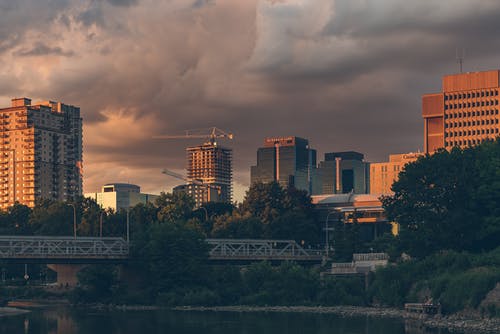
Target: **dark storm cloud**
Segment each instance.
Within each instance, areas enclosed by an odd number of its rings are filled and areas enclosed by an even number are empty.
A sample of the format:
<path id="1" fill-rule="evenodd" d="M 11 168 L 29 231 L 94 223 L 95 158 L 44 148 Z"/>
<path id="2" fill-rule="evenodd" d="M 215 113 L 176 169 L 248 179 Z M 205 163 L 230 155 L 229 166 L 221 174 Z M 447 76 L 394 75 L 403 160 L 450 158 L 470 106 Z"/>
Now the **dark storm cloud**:
<path id="1" fill-rule="evenodd" d="M 52 47 L 42 43 L 36 43 L 34 46 L 28 49 L 22 49 L 14 53 L 17 56 L 25 57 L 28 56 L 44 56 L 51 55 L 69 57 L 73 56 L 75 52 L 69 51 L 65 51 L 61 48 L 56 46 Z"/>
<path id="2" fill-rule="evenodd" d="M 96 190 L 102 182 L 129 181 L 141 184 L 145 190 L 157 190 L 179 183 L 160 174 L 160 169 L 166 168 L 182 171 L 185 164 L 184 148 L 199 141 L 164 141 L 151 139 L 154 134 L 180 134 L 185 129 L 216 126 L 235 133 L 235 140 L 227 144 L 234 148 L 237 184 L 248 184 L 249 166 L 255 163 L 255 152 L 265 136 L 294 135 L 306 137 L 320 152 L 357 149 L 373 160 L 383 160 L 391 153 L 414 151 L 423 145 L 420 95 L 440 89 L 441 75 L 456 72 L 455 48 L 466 48 L 465 70 L 483 70 L 499 67 L 500 2 L 484 0 L 472 2 L 468 0 L 410 2 L 397 0 L 246 0 L 94 1 L 0 1 L 0 98 L 25 95 L 38 99 L 54 99 L 80 106 L 85 122 L 85 190 Z"/>

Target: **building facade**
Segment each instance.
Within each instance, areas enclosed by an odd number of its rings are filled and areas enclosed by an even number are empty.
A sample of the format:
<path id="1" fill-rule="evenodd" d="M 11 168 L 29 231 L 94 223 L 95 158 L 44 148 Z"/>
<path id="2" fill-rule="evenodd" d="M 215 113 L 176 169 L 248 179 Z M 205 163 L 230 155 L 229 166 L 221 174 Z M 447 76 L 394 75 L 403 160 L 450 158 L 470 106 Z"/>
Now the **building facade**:
<path id="1" fill-rule="evenodd" d="M 195 200 L 196 206 L 198 207 L 207 202 L 221 202 L 232 203 L 232 149 L 220 146 L 215 142 L 207 142 L 202 145 L 186 148 L 187 158 L 187 174 L 188 184 L 187 191 Z"/>
<path id="2" fill-rule="evenodd" d="M 336 152 L 326 153 L 324 161 L 319 163 L 314 184 L 314 194 L 337 194 L 350 193 L 363 194 L 368 193 L 369 187 L 369 174 L 368 163 L 364 161 L 364 155 L 358 152 L 350 151 L 345 152 Z"/>
<path id="3" fill-rule="evenodd" d="M 82 121 L 79 108 L 58 102 L 48 101 L 31 104 L 31 100 L 27 98 L 15 98 L 10 107 L 0 109 L 0 208 L 4 209 L 18 202 L 32 208 L 39 199 L 48 199 L 60 201 L 74 200 L 78 196 L 82 196 Z"/>
<path id="4" fill-rule="evenodd" d="M 251 167 L 251 183 L 261 182 L 263 183 L 276 182 L 280 183 L 283 187 L 293 187 L 312 193 L 312 179 L 316 169 L 316 150 L 310 148 L 308 140 L 298 137 L 291 136 L 287 137 L 281 137 L 265 138 L 263 147 L 259 148 L 257 152 L 257 164 Z"/>
<path id="5" fill-rule="evenodd" d="M 426 154 L 419 152 L 415 153 L 395 154 L 389 156 L 389 162 L 370 163 L 370 194 L 388 194 L 392 193 L 391 187 L 394 182 L 398 180 L 399 174 L 404 168 L 406 164 L 416 161 L 420 156 L 424 156 Z"/>
<path id="6" fill-rule="evenodd" d="M 85 197 L 93 199 L 103 208 L 112 209 L 117 212 L 123 209 L 125 210 L 140 203 L 144 204 L 149 203 L 153 203 L 159 196 L 157 195 L 141 193 L 139 186 L 133 184 L 123 183 L 111 183 L 103 186 L 101 192 L 91 193 L 86 193 Z"/>
<path id="7" fill-rule="evenodd" d="M 483 141 L 497 137 L 500 129 L 499 120 L 499 108 L 500 70 L 465 73 L 444 76 L 442 80 L 442 92 L 427 94 L 422 97 L 422 113 L 424 120 L 424 149 L 426 153 L 431 153 L 440 148 L 465 147 L 478 144 Z"/>

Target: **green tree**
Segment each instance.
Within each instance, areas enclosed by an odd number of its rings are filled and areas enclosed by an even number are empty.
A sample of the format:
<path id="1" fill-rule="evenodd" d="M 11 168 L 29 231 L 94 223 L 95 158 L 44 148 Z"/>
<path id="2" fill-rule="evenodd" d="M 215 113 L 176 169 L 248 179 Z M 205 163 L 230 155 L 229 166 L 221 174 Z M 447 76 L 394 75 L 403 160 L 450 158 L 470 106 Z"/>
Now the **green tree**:
<path id="1" fill-rule="evenodd" d="M 257 218 L 248 213 L 243 214 L 243 215 L 236 211 L 231 215 L 216 217 L 211 235 L 216 238 L 236 238 L 234 239 L 242 238 L 257 239 L 261 238 L 265 235 L 263 223 Z"/>
<path id="2" fill-rule="evenodd" d="M 496 247 L 500 238 L 500 139 L 493 142 L 487 142 L 479 146 L 465 149 L 454 148 L 450 152 L 441 150 L 432 155 L 428 155 L 406 166 L 393 186 L 394 195 L 381 199 L 389 219 L 397 221 L 401 226 L 399 241 L 402 249 L 417 257 L 422 257 L 441 249 L 469 250 L 474 251 L 487 250 Z"/>
<path id="3" fill-rule="evenodd" d="M 8 220 L 10 225 L 14 227 L 15 234 L 18 235 L 32 234 L 33 232 L 29 223 L 29 219 L 32 212 L 32 210 L 28 207 L 26 205 L 20 204 L 16 202 L 13 206 L 9 207 L 7 211 L 9 216 Z"/>
<path id="4" fill-rule="evenodd" d="M 195 206 L 195 202 L 192 197 L 185 193 L 162 193 L 157 199 L 155 203 L 159 210 L 157 214 L 158 216 L 158 220 L 162 222 L 173 222 L 182 220 L 186 220 L 192 216 L 192 212 Z"/>
<path id="5" fill-rule="evenodd" d="M 134 256 L 147 263 L 147 270 L 145 277 L 147 277 L 149 285 L 157 292 L 165 292 L 175 288 L 186 288 L 200 285 L 204 278 L 203 272 L 206 261 L 208 257 L 208 245 L 205 243 L 203 235 L 199 232 L 182 224 L 166 223 L 154 224 L 150 227 L 148 236 L 144 248 L 139 249 L 136 247 L 133 248 Z"/>
<path id="6" fill-rule="evenodd" d="M 29 218 L 29 222 L 35 234 L 39 235 L 60 236 L 73 236 L 73 209 L 65 203 L 48 200 L 42 200 L 36 204 Z"/>

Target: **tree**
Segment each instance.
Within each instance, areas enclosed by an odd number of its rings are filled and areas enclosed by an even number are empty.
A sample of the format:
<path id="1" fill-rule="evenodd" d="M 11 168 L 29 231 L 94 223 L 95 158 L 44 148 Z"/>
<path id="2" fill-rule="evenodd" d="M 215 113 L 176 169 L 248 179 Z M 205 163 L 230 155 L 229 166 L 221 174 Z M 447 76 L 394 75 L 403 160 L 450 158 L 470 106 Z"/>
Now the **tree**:
<path id="1" fill-rule="evenodd" d="M 15 234 L 19 235 L 28 234 L 32 234 L 32 230 L 29 224 L 29 218 L 32 212 L 32 210 L 28 207 L 26 205 L 20 204 L 16 202 L 13 206 L 9 207 L 7 211 L 9 216 L 10 223 L 14 226 Z"/>
<path id="2" fill-rule="evenodd" d="M 265 235 L 264 231 L 264 227 L 262 223 L 258 218 L 254 217 L 248 213 L 243 214 L 243 215 L 236 211 L 231 215 L 216 217 L 211 235 L 216 238 L 236 238 L 234 239 L 242 238 L 257 239 L 261 238 Z"/>
<path id="3" fill-rule="evenodd" d="M 205 242 L 202 234 L 192 229 L 181 224 L 165 223 L 160 223 L 152 225 L 149 232 L 149 239 L 144 249 L 140 252 L 139 256 L 148 263 L 149 282 L 156 292 L 165 292 L 175 288 L 184 288 L 199 285 L 203 278 L 203 270 L 205 262 L 208 257 L 208 246 Z"/>
<path id="4" fill-rule="evenodd" d="M 189 195 L 185 193 L 162 193 L 156 200 L 155 204 L 159 209 L 158 214 L 158 220 L 164 222 L 168 221 L 173 222 L 180 220 L 186 220 L 192 216 L 192 212 L 195 206 L 195 202 L 193 198 Z"/>
<path id="5" fill-rule="evenodd" d="M 285 190 L 276 182 L 272 182 L 270 183 L 255 183 L 251 185 L 240 208 L 241 212 L 248 212 L 253 216 L 259 218 L 264 224 L 268 224 L 273 220 L 280 216 L 285 210 Z"/>
<path id="6" fill-rule="evenodd" d="M 73 236 L 73 209 L 65 203 L 45 199 L 36 204 L 29 218 L 29 222 L 35 234 L 39 235 L 60 236 Z"/>
<path id="7" fill-rule="evenodd" d="M 406 166 L 393 186 L 394 195 L 382 198 L 383 205 L 390 219 L 398 222 L 402 226 L 399 239 L 402 249 L 417 257 L 422 257 L 441 249 L 467 250 L 474 251 L 488 250 L 497 246 L 500 239 L 500 139 L 493 142 L 487 142 L 475 147 L 464 149 L 455 148 L 450 151 L 440 150 L 432 155 L 428 155 Z"/>

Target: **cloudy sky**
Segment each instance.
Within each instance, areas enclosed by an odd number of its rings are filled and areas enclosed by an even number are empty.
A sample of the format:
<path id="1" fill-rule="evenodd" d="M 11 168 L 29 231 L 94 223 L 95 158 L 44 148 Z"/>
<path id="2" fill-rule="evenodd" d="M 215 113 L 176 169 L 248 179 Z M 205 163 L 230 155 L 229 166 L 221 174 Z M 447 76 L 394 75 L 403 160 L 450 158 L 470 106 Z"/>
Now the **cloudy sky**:
<path id="1" fill-rule="evenodd" d="M 440 90 L 441 75 L 457 72 L 456 50 L 465 48 L 464 71 L 474 71 L 500 68 L 500 0 L 430 0 L 412 1 L 390 0 L 74 0 L 0 0 L 0 106 L 8 106 L 12 97 L 28 96 L 35 100 L 57 100 L 81 107 L 84 124 L 84 187 L 86 192 L 98 190 L 103 183 L 127 181 L 141 185 L 144 191 L 156 193 L 180 183 L 160 173 L 166 168 L 182 172 L 185 165 L 185 147 L 199 141 L 169 141 L 151 139 L 156 134 L 180 134 L 183 130 L 216 126 L 235 134 L 235 139 L 227 144 L 234 149 L 236 199 L 240 200 L 249 182 L 249 166 L 255 163 L 256 150 L 265 136 L 295 135 L 307 138 L 320 154 L 330 151 L 355 150 L 362 152 L 369 161 L 384 161 L 388 154 L 415 151 L 423 147 L 423 126 L 420 107 L 422 94 Z"/>

